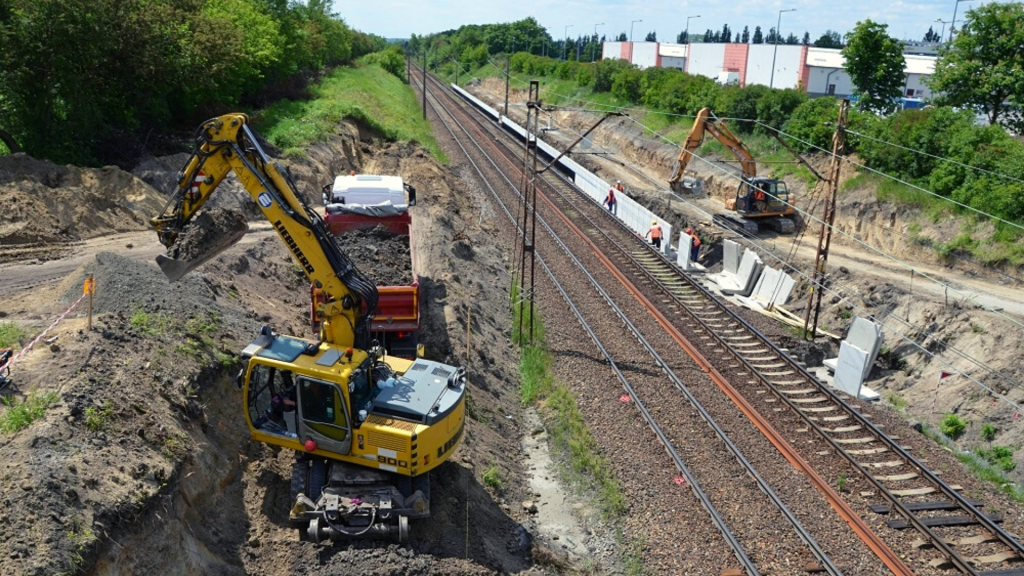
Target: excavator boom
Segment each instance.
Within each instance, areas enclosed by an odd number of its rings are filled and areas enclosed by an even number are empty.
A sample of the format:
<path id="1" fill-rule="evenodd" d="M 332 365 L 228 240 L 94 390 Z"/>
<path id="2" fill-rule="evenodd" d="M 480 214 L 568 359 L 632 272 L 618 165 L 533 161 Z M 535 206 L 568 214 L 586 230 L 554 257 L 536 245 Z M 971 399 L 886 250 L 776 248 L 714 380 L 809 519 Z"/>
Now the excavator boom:
<path id="1" fill-rule="evenodd" d="M 312 284 L 326 296 L 314 309 L 322 324 L 319 341 L 275 334 L 268 325 L 240 354 L 246 366 L 238 377 L 244 400 L 244 418 L 253 440 L 295 451 L 289 519 L 304 538 L 320 541 L 379 535 L 407 539 L 410 519 L 429 516 L 429 471 L 448 460 L 459 444 L 464 434 L 466 381 L 464 369 L 422 359 L 413 361 L 387 356 L 382 346 L 370 340 L 371 319 L 378 302 L 378 288 L 343 254 L 323 219 L 303 201 L 288 177 L 263 151 L 244 114 L 235 113 L 208 120 L 196 132 L 193 153 L 179 175 L 177 188 L 160 214 L 150 221 L 163 244 L 173 252 L 157 260 L 172 282 L 243 235 L 245 225 L 230 227 L 228 236 L 217 235 L 216 224 L 233 220 L 213 217 L 203 207 L 230 172 L 234 172 Z"/>

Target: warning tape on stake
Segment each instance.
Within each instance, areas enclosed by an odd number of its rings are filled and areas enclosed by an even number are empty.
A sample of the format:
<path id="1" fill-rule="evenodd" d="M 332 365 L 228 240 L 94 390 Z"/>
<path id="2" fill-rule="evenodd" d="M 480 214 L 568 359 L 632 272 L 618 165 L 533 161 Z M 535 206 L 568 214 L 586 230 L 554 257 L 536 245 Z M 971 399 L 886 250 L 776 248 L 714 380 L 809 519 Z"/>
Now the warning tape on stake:
<path id="1" fill-rule="evenodd" d="M 19 358 L 25 354 L 52 329 L 59 323 L 90 293 L 86 289 L 83 294 L 70 307 L 54 320 L 51 324 L 20 351 L 16 354 L 6 363 L 0 367 L 0 373 L 5 370 Z"/>

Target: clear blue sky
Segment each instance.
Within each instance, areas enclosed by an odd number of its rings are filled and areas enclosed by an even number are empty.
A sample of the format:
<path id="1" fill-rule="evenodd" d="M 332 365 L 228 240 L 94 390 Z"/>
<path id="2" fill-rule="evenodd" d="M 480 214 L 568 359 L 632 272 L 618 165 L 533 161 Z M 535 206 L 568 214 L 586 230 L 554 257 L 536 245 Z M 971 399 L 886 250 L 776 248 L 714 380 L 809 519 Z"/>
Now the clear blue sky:
<path id="1" fill-rule="evenodd" d="M 633 40 L 642 40 L 648 31 L 656 31 L 660 41 L 674 41 L 677 34 L 685 28 L 687 15 L 703 16 L 690 21 L 690 30 L 702 33 L 707 29 L 720 30 L 726 22 L 736 32 L 748 25 L 752 33 L 755 26 L 760 25 L 765 33 L 776 24 L 779 9 L 794 8 L 798 11 L 783 14 L 781 28 L 784 36 L 791 32 L 800 37 L 808 30 L 814 40 L 829 28 L 845 34 L 859 20 L 867 18 L 888 24 L 890 34 L 902 38 L 921 39 L 930 25 L 938 32 L 942 26 L 936 19 L 952 20 L 954 0 L 769 0 L 696 1 L 678 0 L 592 0 L 587 2 L 576 0 L 550 1 L 526 0 L 504 1 L 488 0 L 334 0 L 335 9 L 353 28 L 391 38 L 406 38 L 411 33 L 424 34 L 457 28 L 462 25 L 509 22 L 532 16 L 556 38 L 562 36 L 566 25 L 573 25 L 568 35 L 593 33 L 595 24 L 604 22 L 597 33 L 612 36 L 624 31 L 628 34 L 631 20 L 644 20 L 634 25 Z M 958 23 L 965 10 L 982 2 L 961 2 L 957 17 Z"/>

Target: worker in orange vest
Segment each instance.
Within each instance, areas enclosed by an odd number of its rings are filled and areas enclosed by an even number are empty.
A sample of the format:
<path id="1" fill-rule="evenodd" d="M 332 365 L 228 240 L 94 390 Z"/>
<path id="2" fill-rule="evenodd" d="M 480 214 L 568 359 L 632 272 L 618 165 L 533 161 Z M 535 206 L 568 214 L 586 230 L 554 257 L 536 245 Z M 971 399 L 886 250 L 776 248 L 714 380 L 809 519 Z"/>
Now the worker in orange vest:
<path id="1" fill-rule="evenodd" d="M 619 192 L 624 192 L 624 187 L 621 182 L 622 181 L 616 181 L 615 189 Z"/>
<path id="2" fill-rule="evenodd" d="M 699 254 L 701 245 L 701 241 L 697 235 L 692 228 L 687 228 L 686 233 L 692 238 L 691 247 L 691 253 L 690 258 L 691 262 L 697 262 Z"/>
<path id="3" fill-rule="evenodd" d="M 651 227 L 645 236 L 645 238 L 650 237 L 652 245 L 659 249 L 661 248 L 662 230 L 657 220 L 654 220 Z"/>
<path id="4" fill-rule="evenodd" d="M 615 188 L 610 188 L 608 192 L 607 196 L 603 204 L 607 206 L 610 212 L 617 215 L 617 201 L 615 193 Z"/>

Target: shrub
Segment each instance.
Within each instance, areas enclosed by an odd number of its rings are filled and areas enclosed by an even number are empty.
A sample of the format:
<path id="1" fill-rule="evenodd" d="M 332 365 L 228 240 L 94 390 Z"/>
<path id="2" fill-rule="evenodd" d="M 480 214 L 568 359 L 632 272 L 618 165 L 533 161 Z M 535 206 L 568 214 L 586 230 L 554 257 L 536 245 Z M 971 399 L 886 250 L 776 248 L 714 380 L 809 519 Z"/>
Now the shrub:
<path id="1" fill-rule="evenodd" d="M 996 429 L 993 425 L 989 423 L 985 423 L 982 427 L 981 432 L 981 438 L 986 441 L 991 442 L 994 438 L 996 433 Z"/>
<path id="2" fill-rule="evenodd" d="M 960 417 L 953 413 L 947 413 L 943 418 L 940 425 L 940 429 L 943 434 L 950 438 L 956 438 L 960 436 L 966 428 L 966 422 Z"/>
<path id="3" fill-rule="evenodd" d="M 835 125 L 838 115 L 838 101 L 832 98 L 817 98 L 803 103 L 795 109 L 790 117 L 783 126 L 784 131 L 810 143 L 825 149 L 831 149 L 832 138 L 835 131 Z M 794 147 L 807 148 L 803 143 L 793 142 Z"/>
<path id="4" fill-rule="evenodd" d="M 390 47 L 386 50 L 367 55 L 364 60 L 366 63 L 379 65 L 383 69 L 404 81 L 406 80 L 405 72 L 406 68 L 405 58 L 401 48 L 396 45 Z"/>
<path id="5" fill-rule="evenodd" d="M 491 465 L 484 473 L 483 478 L 484 484 L 496 491 L 500 491 L 503 484 L 503 480 L 501 476 L 500 471 L 495 465 Z"/>
<path id="6" fill-rule="evenodd" d="M 975 453 L 984 459 L 990 464 L 997 467 L 1006 472 L 1009 472 L 1015 469 L 1016 464 L 1013 458 L 1014 453 L 1011 448 L 999 446 L 994 446 L 990 449 L 980 448 L 975 448 Z"/>

